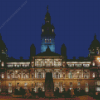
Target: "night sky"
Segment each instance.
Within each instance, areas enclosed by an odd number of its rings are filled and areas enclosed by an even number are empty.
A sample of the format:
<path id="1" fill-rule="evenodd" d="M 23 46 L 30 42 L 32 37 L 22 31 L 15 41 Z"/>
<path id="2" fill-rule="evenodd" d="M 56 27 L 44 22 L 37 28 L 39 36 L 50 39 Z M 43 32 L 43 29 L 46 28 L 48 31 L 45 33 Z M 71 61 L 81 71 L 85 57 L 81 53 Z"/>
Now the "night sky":
<path id="1" fill-rule="evenodd" d="M 19 59 L 21 55 L 24 59 L 28 59 L 30 55 L 30 47 L 32 43 L 35 45 L 36 49 L 36 54 L 40 53 L 41 47 L 41 35 L 42 31 L 41 27 L 43 22 L 43 24 L 45 23 L 44 19 L 47 11 L 47 4 L 49 8 L 49 12 L 51 16 L 51 24 L 53 24 L 55 28 L 55 31 L 54 29 L 56 35 L 55 40 L 55 49 L 56 53 L 61 54 L 61 46 L 64 42 L 65 43 L 67 50 L 67 55 L 68 59 L 72 59 L 75 55 L 77 59 L 80 55 L 81 56 L 87 57 L 89 53 L 88 49 L 90 45 L 94 38 L 94 35 L 96 32 L 97 38 L 100 42 L 100 6 L 100 0 L 0 0 L 0 32 L 2 36 L 2 38 L 8 49 L 8 53 L 9 57 L 13 57 L 17 59 Z"/>

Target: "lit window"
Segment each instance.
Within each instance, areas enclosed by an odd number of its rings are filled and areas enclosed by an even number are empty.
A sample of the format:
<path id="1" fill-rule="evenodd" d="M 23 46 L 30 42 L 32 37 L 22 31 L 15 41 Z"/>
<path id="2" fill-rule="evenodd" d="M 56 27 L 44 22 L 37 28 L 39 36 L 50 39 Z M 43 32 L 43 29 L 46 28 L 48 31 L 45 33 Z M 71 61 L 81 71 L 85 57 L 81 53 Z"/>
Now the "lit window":
<path id="1" fill-rule="evenodd" d="M 26 83 L 23 85 L 27 86 L 27 83 Z"/>
<path id="2" fill-rule="evenodd" d="M 20 78 L 20 74 L 18 74 L 18 78 Z"/>
<path id="3" fill-rule="evenodd" d="M 7 75 L 7 78 L 10 79 L 10 75 Z"/>
<path id="4" fill-rule="evenodd" d="M 17 73 L 19 71 L 16 70 L 15 72 Z"/>
<path id="5" fill-rule="evenodd" d="M 4 78 L 4 74 L 3 73 L 1 77 Z"/>
<path id="6" fill-rule="evenodd" d="M 88 83 L 85 83 L 85 86 L 88 86 Z"/>
<path id="7" fill-rule="evenodd" d="M 100 91 L 100 87 L 96 87 L 98 88 L 95 90 Z"/>
<path id="8" fill-rule="evenodd" d="M 17 65 L 18 68 L 20 65 Z"/>
<path id="9" fill-rule="evenodd" d="M 93 78 L 95 78 L 95 73 L 93 73 Z"/>
<path id="10" fill-rule="evenodd" d="M 38 73 L 38 78 L 42 78 L 41 72 Z"/>
<path id="11" fill-rule="evenodd" d="M 80 86 L 80 82 L 79 81 L 77 85 Z"/>
<path id="12" fill-rule="evenodd" d="M 42 29 L 42 32 L 44 32 L 44 29 Z"/>
<path id="13" fill-rule="evenodd" d="M 24 80 L 25 78 L 25 73 L 23 76 Z"/>
<path id="14" fill-rule="evenodd" d="M 89 64 L 83 64 L 84 67 L 89 67 Z"/>
<path id="15" fill-rule="evenodd" d="M 85 89 L 85 92 L 89 92 L 89 90 L 87 86 Z"/>
<path id="16" fill-rule="evenodd" d="M 51 44 L 51 40 L 50 38 L 50 42 Z"/>
<path id="17" fill-rule="evenodd" d="M 14 78 L 14 74 L 11 74 L 11 78 Z"/>
<path id="18" fill-rule="evenodd" d="M 52 29 L 52 32 L 54 32 L 54 29 Z"/>
<path id="19" fill-rule="evenodd" d="M 95 63 L 93 61 L 93 66 L 95 66 Z"/>
<path id="20" fill-rule="evenodd" d="M 12 88 L 10 86 L 8 89 L 8 93 L 12 93 Z"/>
<path id="21" fill-rule="evenodd" d="M 45 38 L 45 42 L 46 44 L 46 40 Z"/>
<path id="22" fill-rule="evenodd" d="M 70 70 L 69 74 L 69 78 L 72 78 L 72 72 Z"/>
<path id="23" fill-rule="evenodd" d="M 4 62 L 3 63 L 2 61 L 1 66 L 4 66 Z"/>
<path id="24" fill-rule="evenodd" d="M 26 74 L 26 78 L 29 78 L 29 76 L 30 75 Z"/>
<path id="25" fill-rule="evenodd" d="M 100 85 L 100 81 L 97 81 L 97 85 Z"/>
<path id="26" fill-rule="evenodd" d="M 13 85 L 11 84 L 10 82 L 8 85 L 9 87 Z"/>

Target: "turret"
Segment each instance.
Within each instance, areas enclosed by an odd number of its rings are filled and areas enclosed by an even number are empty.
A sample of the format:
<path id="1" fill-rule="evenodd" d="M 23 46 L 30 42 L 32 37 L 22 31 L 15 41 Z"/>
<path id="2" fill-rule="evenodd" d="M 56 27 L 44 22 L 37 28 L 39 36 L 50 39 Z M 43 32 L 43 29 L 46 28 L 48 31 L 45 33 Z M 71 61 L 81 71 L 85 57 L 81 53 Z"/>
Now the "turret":
<path id="1" fill-rule="evenodd" d="M 30 57 L 33 56 L 37 55 L 36 54 L 36 49 L 33 43 L 30 48 Z"/>
<path id="2" fill-rule="evenodd" d="M 61 49 L 61 54 L 62 56 L 66 56 L 66 48 L 65 44 L 62 44 Z"/>
<path id="3" fill-rule="evenodd" d="M 94 39 L 91 44 L 88 50 L 89 50 L 89 58 L 90 56 L 91 55 L 99 55 L 100 53 L 100 44 L 96 37 L 96 33 L 94 36 Z"/>

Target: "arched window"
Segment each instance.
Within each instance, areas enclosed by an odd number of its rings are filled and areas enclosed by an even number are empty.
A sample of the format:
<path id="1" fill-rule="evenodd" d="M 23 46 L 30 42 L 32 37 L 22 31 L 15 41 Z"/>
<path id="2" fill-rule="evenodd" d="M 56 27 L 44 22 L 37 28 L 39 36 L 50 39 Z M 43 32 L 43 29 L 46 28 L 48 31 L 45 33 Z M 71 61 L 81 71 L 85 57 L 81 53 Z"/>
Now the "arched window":
<path id="1" fill-rule="evenodd" d="M 20 78 L 20 74 L 18 74 L 18 78 Z"/>
<path id="2" fill-rule="evenodd" d="M 4 78 L 4 74 L 3 75 L 2 73 L 1 78 Z"/>
<path id="3" fill-rule="evenodd" d="M 38 74 L 38 78 L 42 78 L 42 75 L 40 71 Z"/>
<path id="4" fill-rule="evenodd" d="M 12 72 L 11 77 L 12 78 L 14 78 L 14 74 Z"/>
<path id="5" fill-rule="evenodd" d="M 56 74 L 56 78 L 58 78 L 58 71 Z"/>
<path id="6" fill-rule="evenodd" d="M 26 74 L 26 78 L 29 78 L 29 76 L 30 75 Z"/>
<path id="7" fill-rule="evenodd" d="M 93 73 L 93 78 L 95 78 L 95 73 Z"/>
<path id="8" fill-rule="evenodd" d="M 32 74 L 32 78 L 34 78 L 34 74 Z"/>
<path id="9" fill-rule="evenodd" d="M 25 79 L 25 74 L 23 74 L 23 78 Z"/>
<path id="10" fill-rule="evenodd" d="M 69 78 L 72 78 L 72 72 L 70 70 L 69 74 Z"/>
<path id="11" fill-rule="evenodd" d="M 8 73 L 7 78 L 10 79 L 10 75 Z"/>

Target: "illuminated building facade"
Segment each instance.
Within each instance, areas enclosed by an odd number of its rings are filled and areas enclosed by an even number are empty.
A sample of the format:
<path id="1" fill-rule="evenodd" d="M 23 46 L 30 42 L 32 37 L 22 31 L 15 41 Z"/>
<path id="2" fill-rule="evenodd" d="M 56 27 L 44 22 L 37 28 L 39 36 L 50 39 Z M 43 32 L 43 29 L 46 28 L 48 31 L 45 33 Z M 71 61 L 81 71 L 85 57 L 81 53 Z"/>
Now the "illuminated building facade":
<path id="1" fill-rule="evenodd" d="M 25 89 L 30 89 L 30 91 L 33 91 L 38 92 L 38 89 L 41 88 L 43 92 L 44 90 L 45 92 L 45 83 L 46 73 L 51 72 L 52 74 L 53 81 L 54 85 L 54 92 L 58 87 L 60 93 L 64 91 L 64 88 L 66 92 L 68 89 L 77 88 L 85 90 L 85 92 L 94 91 L 98 91 L 100 92 L 100 50 L 100 44 L 98 40 L 97 41 L 96 36 L 95 34 L 94 39 L 91 44 L 89 48 L 89 54 L 87 58 L 83 58 L 81 57 L 78 59 L 73 58 L 72 60 L 67 59 L 66 52 L 66 46 L 63 44 L 61 47 L 61 54 L 59 54 L 55 53 L 55 42 L 54 44 L 55 39 L 54 26 L 50 24 L 51 18 L 47 7 L 47 13 L 45 17 L 45 25 L 42 26 L 42 32 L 41 37 L 42 41 L 41 48 L 41 53 L 40 53 L 36 55 L 36 49 L 33 43 L 30 48 L 30 59 L 26 60 L 25 61 L 22 57 L 18 60 L 11 57 L 11 58 L 7 56 L 7 49 L 5 44 L 2 39 L 2 37 L 0 34 L 0 92 L 2 92 L 6 90 L 10 93 L 14 93 L 13 92 L 16 87 L 19 91 L 20 87 L 22 87 Z"/>

